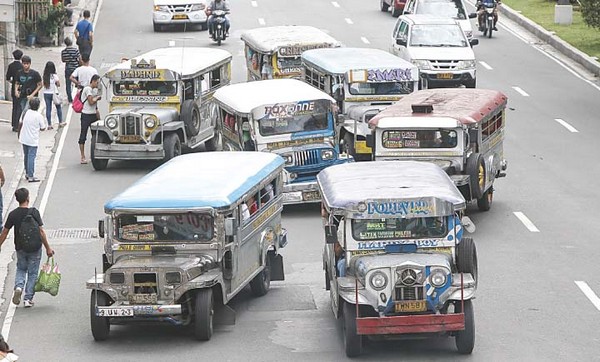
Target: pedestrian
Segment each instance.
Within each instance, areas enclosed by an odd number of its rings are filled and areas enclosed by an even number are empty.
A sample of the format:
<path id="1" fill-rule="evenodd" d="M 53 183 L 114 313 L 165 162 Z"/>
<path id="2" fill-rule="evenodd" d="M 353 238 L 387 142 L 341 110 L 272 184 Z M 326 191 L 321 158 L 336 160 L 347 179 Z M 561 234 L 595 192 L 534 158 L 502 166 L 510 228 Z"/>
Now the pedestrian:
<path id="1" fill-rule="evenodd" d="M 15 94 L 19 99 L 21 110 L 20 116 L 22 116 L 29 106 L 29 101 L 38 95 L 38 93 L 42 87 L 42 80 L 40 75 L 38 72 L 31 68 L 31 58 L 25 54 L 21 59 L 23 67 L 17 78 Z"/>
<path id="2" fill-rule="evenodd" d="M 2 167 L 1 163 L 0 166 L 0 230 L 2 229 L 3 223 L 3 203 L 2 188 L 4 185 L 6 180 L 5 177 Z"/>
<path id="3" fill-rule="evenodd" d="M 29 101 L 28 108 L 23 115 L 19 132 L 19 142 L 23 145 L 24 159 L 24 166 L 26 173 L 26 177 L 29 182 L 39 182 L 40 180 L 34 177 L 35 161 L 39 141 L 40 131 L 44 131 L 46 127 L 46 123 L 43 116 L 38 111 L 40 104 L 39 98 L 35 97 Z"/>
<path id="4" fill-rule="evenodd" d="M 79 21 L 75 27 L 74 34 L 76 39 L 76 43 L 82 56 L 87 53 L 88 58 L 91 54 L 93 46 L 93 24 L 89 21 L 91 15 L 89 10 L 84 10 L 83 15 L 84 19 Z"/>
<path id="5" fill-rule="evenodd" d="M 46 119 L 48 123 L 48 128 L 49 130 L 53 129 L 51 120 L 52 116 L 52 105 L 55 105 L 59 126 L 60 127 L 64 126 L 62 115 L 62 104 L 55 104 L 53 100 L 54 100 L 55 94 L 59 92 L 60 83 L 58 75 L 56 73 L 56 68 L 54 63 L 49 60 L 46 64 L 43 75 L 43 85 L 44 87 L 43 92 L 46 108 Z"/>
<path id="6" fill-rule="evenodd" d="M 65 47 L 61 52 L 61 58 L 65 65 L 65 83 L 68 102 L 72 103 L 73 100 L 72 95 L 72 82 L 70 78 L 72 74 L 79 65 L 80 58 L 80 54 L 78 49 L 72 46 L 72 42 L 71 38 L 67 37 L 64 39 Z"/>
<path id="7" fill-rule="evenodd" d="M 93 67 L 89 65 L 90 59 L 88 54 L 82 54 L 81 57 L 82 64 L 74 70 L 70 77 L 70 79 L 78 88 L 82 89 L 90 84 L 90 81 L 93 75 L 97 75 L 98 74 L 97 70 Z"/>
<path id="8" fill-rule="evenodd" d="M 16 86 L 16 82 L 18 78 L 20 72 L 23 68 L 21 61 L 21 57 L 23 56 L 23 52 L 18 49 L 12 52 L 14 60 L 9 65 L 7 71 L 5 79 L 11 83 L 12 114 L 11 122 L 12 126 L 12 131 L 17 132 L 19 123 L 19 119 L 21 114 L 21 108 L 19 98 L 15 95 Z"/>
<path id="9" fill-rule="evenodd" d="M 100 117 L 97 107 L 97 102 L 102 98 L 98 93 L 99 74 L 94 74 L 91 79 L 90 84 L 84 88 L 81 94 L 81 98 L 83 103 L 83 109 L 81 113 L 81 130 L 78 142 L 81 156 L 80 163 L 83 164 L 87 164 L 88 162 L 85 156 L 84 148 L 89 127 L 94 122 L 101 118 Z"/>
<path id="10" fill-rule="evenodd" d="M 2 335 L 0 335 L 0 362 L 12 362 L 17 361 L 19 357 L 15 354 L 4 339 Z"/>
<path id="11" fill-rule="evenodd" d="M 43 228 L 43 222 L 39 212 L 35 207 L 29 208 L 29 191 L 25 188 L 20 188 L 15 191 L 15 198 L 20 205 L 8 214 L 6 223 L 0 234 L 0 246 L 4 243 L 11 228 L 14 226 L 14 234 L 15 248 L 17 255 L 17 267 L 15 281 L 15 286 L 12 301 L 16 306 L 20 304 L 22 294 L 25 292 L 24 299 L 24 308 L 34 307 L 33 299 L 35 292 L 34 287 L 37 279 L 41 257 L 42 244 L 45 248 L 47 257 L 51 257 L 54 253 L 48 242 L 46 234 Z M 35 249 L 38 244 L 40 246 Z"/>

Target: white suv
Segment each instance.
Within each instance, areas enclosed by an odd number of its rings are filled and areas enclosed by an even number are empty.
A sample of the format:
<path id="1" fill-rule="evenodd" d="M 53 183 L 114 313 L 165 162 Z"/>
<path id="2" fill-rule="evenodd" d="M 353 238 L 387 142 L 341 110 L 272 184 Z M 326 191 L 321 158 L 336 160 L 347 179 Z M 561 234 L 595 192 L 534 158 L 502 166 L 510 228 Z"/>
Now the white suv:
<path id="1" fill-rule="evenodd" d="M 448 17 L 457 20 L 468 39 L 473 38 L 473 32 L 472 25 L 469 19 L 476 18 L 478 14 L 474 13 L 467 13 L 466 7 L 463 0 L 408 0 L 402 14 L 407 15 L 411 14 L 416 15 L 429 15 L 443 17 Z"/>
<path id="2" fill-rule="evenodd" d="M 155 32 L 161 31 L 163 26 L 172 25 L 199 25 L 203 29 L 207 29 L 207 16 L 205 12 L 207 4 L 206 4 L 205 0 L 154 0 L 153 15 L 153 24 Z"/>
<path id="3" fill-rule="evenodd" d="M 468 40 L 456 20 L 449 18 L 442 18 L 423 15 L 403 15 L 398 18 L 392 34 L 392 45 L 390 51 L 394 54 L 413 63 L 419 68 L 420 76 L 420 88 L 450 87 L 463 86 L 470 88 L 476 88 L 476 63 L 472 46 L 478 44 L 478 39 Z"/>

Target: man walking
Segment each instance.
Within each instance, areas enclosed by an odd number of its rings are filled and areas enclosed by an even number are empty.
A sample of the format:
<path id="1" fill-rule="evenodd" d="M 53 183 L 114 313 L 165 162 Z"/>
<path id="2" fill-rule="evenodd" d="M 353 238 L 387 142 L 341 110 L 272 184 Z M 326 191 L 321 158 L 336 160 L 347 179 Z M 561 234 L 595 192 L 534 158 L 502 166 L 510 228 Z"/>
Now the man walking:
<path id="1" fill-rule="evenodd" d="M 42 79 L 39 73 L 31 68 L 31 58 L 25 54 L 21 59 L 23 68 L 19 73 L 16 84 L 15 94 L 19 98 L 21 109 L 20 117 L 28 108 L 28 101 L 38 96 L 38 93 L 42 87 Z"/>
<path id="2" fill-rule="evenodd" d="M 39 140 L 40 131 L 46 130 L 46 121 L 42 115 L 38 111 L 40 105 L 40 101 L 38 97 L 30 99 L 29 104 L 29 109 L 25 111 L 22 120 L 19 135 L 19 142 L 23 145 L 24 159 L 24 165 L 28 182 L 39 182 L 40 180 L 34 177 L 35 161 Z"/>
<path id="3" fill-rule="evenodd" d="M 61 52 L 61 58 L 65 65 L 65 79 L 67 98 L 69 103 L 72 103 L 73 100 L 72 95 L 72 82 L 70 78 L 72 74 L 79 65 L 80 54 L 77 48 L 72 46 L 72 41 L 68 36 L 63 40 L 66 46 Z"/>
<path id="4" fill-rule="evenodd" d="M 82 89 L 88 85 L 89 87 L 92 76 L 98 74 L 97 70 L 93 67 L 89 65 L 90 57 L 86 54 L 82 54 L 81 58 L 82 62 L 81 66 L 77 67 L 73 72 L 70 77 L 70 79 L 78 88 Z M 83 103 L 83 97 L 82 100 Z"/>
<path id="5" fill-rule="evenodd" d="M 93 25 L 89 20 L 91 15 L 89 10 L 85 10 L 83 13 L 84 19 L 78 22 L 74 31 L 76 42 L 79 48 L 81 55 L 87 54 L 89 58 L 91 54 L 93 46 Z"/>
<path id="6" fill-rule="evenodd" d="M 34 288 L 37 278 L 41 256 L 41 245 L 45 246 L 47 257 L 53 256 L 54 252 L 49 245 L 46 234 L 43 228 L 43 223 L 39 211 L 35 208 L 29 208 L 29 191 L 25 188 L 20 188 L 15 191 L 15 197 L 20 206 L 10 212 L 5 225 L 0 234 L 0 247 L 7 238 L 10 229 L 14 226 L 14 233 L 15 247 L 17 255 L 17 266 L 14 292 L 12 300 L 14 304 L 19 305 L 23 291 L 25 291 L 24 302 L 25 308 L 33 307 Z"/>
<path id="7" fill-rule="evenodd" d="M 5 79 L 11 83 L 12 112 L 12 116 L 11 120 L 12 124 L 12 131 L 17 132 L 19 124 L 19 118 L 21 114 L 21 108 L 19 98 L 15 95 L 16 83 L 20 72 L 23 68 L 21 61 L 21 57 L 23 56 L 23 52 L 18 49 L 13 52 L 14 61 L 9 64 L 6 75 Z"/>

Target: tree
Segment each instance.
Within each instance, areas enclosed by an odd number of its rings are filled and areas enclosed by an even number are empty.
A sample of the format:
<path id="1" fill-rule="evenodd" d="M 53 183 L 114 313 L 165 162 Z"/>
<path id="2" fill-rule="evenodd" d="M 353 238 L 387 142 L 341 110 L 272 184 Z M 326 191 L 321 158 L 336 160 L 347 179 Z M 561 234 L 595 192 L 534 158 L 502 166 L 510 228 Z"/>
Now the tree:
<path id="1" fill-rule="evenodd" d="M 581 11 L 584 22 L 589 26 L 600 30 L 600 0 L 580 0 L 581 6 Z"/>

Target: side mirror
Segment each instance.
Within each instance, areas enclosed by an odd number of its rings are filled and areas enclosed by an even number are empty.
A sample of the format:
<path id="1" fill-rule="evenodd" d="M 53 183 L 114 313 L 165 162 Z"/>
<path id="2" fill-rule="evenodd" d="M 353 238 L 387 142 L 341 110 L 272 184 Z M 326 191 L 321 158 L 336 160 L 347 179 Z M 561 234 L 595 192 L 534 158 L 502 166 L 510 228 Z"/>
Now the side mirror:
<path id="1" fill-rule="evenodd" d="M 461 219 L 461 223 L 462 225 L 465 229 L 467 231 L 470 233 L 474 233 L 476 229 L 475 225 L 471 219 L 467 216 L 463 216 Z"/>
<path id="2" fill-rule="evenodd" d="M 98 222 L 98 234 L 100 238 L 104 238 L 105 236 L 105 226 L 104 219 L 100 219 Z"/>
<path id="3" fill-rule="evenodd" d="M 225 236 L 234 236 L 236 235 L 236 231 L 238 227 L 237 221 L 235 218 L 231 217 L 225 219 L 224 224 L 225 232 Z"/>
<path id="4" fill-rule="evenodd" d="M 367 147 L 372 148 L 374 148 L 374 135 L 371 133 L 366 135 L 366 143 Z"/>
<path id="5" fill-rule="evenodd" d="M 468 41 L 470 42 L 469 43 L 471 46 L 472 47 L 479 44 L 479 39 L 472 39 Z"/>
<path id="6" fill-rule="evenodd" d="M 325 233 L 326 243 L 329 244 L 334 244 L 338 242 L 337 233 L 337 226 L 332 224 L 329 224 L 325 225 Z"/>
<path id="7" fill-rule="evenodd" d="M 470 19 L 477 18 L 477 13 L 469 13 L 468 18 Z"/>
<path id="8" fill-rule="evenodd" d="M 405 40 L 398 38 L 396 40 L 396 44 L 400 46 L 406 46 L 407 44 L 406 40 Z"/>

